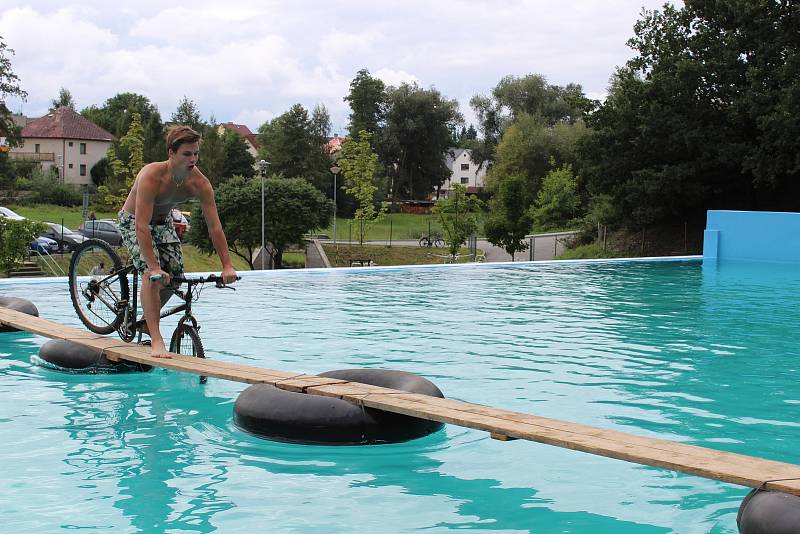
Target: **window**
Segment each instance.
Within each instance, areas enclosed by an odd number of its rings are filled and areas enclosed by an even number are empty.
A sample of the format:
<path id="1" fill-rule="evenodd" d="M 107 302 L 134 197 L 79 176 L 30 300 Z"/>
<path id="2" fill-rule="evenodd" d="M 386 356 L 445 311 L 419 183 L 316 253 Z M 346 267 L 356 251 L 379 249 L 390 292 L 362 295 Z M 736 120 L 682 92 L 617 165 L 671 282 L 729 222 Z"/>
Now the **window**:
<path id="1" fill-rule="evenodd" d="M 80 154 L 85 154 L 87 153 L 86 148 L 86 143 L 80 143 Z"/>
<path id="2" fill-rule="evenodd" d="M 85 164 L 81 164 L 79 168 L 80 177 L 81 176 L 86 176 L 86 166 Z"/>
<path id="3" fill-rule="evenodd" d="M 69 142 L 68 146 L 71 147 L 73 147 L 73 142 Z"/>
<path id="4" fill-rule="evenodd" d="M 469 169 L 469 164 L 467 163 L 462 163 L 461 166 L 461 170 L 464 171 L 468 171 Z"/>
<path id="5" fill-rule="evenodd" d="M 35 153 L 40 153 L 40 144 L 35 144 Z"/>
<path id="6" fill-rule="evenodd" d="M 469 178 L 467 177 L 461 177 L 461 184 L 468 184 L 469 182 Z"/>
<path id="7" fill-rule="evenodd" d="M 68 163 L 68 168 L 71 169 L 73 168 L 73 164 L 71 162 L 69 165 Z"/>

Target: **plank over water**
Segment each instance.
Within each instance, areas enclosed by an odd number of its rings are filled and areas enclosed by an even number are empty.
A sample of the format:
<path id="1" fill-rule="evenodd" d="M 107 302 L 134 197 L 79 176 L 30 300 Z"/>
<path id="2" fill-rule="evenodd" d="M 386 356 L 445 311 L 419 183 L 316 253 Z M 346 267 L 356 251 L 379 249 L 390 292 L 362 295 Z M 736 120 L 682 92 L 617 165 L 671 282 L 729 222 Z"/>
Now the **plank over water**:
<path id="1" fill-rule="evenodd" d="M 266 383 L 288 391 L 339 398 L 364 406 L 489 432 L 496 439 L 523 439 L 751 487 L 758 487 L 800 495 L 800 465 L 779 462 L 690 445 L 636 435 L 449 399 L 443 399 L 336 379 L 255 367 L 176 354 L 168 359 L 150 357 L 148 348 L 64 326 L 58 323 L 0 307 L 0 323 L 55 339 L 61 339 L 102 350 L 109 360 L 123 360 L 212 377 L 248 383 Z"/>

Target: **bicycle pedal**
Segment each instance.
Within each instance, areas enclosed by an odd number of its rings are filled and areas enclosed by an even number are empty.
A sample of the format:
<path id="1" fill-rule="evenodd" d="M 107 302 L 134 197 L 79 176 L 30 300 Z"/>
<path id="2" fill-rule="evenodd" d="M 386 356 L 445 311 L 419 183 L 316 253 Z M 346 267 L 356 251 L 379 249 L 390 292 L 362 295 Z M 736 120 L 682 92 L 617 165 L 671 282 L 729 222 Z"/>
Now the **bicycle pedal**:
<path id="1" fill-rule="evenodd" d="M 143 340 L 139 342 L 139 345 L 146 346 L 151 346 L 151 340 Z"/>

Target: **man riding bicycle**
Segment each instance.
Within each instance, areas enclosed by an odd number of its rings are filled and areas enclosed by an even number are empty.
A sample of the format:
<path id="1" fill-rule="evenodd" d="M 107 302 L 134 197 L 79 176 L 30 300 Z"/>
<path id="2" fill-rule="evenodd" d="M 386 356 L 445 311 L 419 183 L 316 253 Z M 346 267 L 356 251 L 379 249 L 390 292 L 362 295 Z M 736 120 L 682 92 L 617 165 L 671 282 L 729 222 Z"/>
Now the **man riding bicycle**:
<path id="1" fill-rule="evenodd" d="M 183 274 L 183 262 L 181 244 L 174 227 L 170 212 L 173 207 L 191 198 L 199 200 L 213 246 L 222 263 L 222 277 L 224 285 L 236 281 L 236 274 L 229 257 L 227 243 L 217 211 L 213 189 L 210 182 L 196 166 L 199 151 L 200 135 L 189 127 L 175 126 L 169 129 L 167 136 L 168 160 L 146 164 L 138 174 L 119 215 L 120 227 L 124 245 L 129 249 L 134 266 L 142 275 L 141 299 L 145 320 L 151 339 L 153 357 L 170 358 L 160 331 L 161 292 L 169 286 L 172 277 Z"/>

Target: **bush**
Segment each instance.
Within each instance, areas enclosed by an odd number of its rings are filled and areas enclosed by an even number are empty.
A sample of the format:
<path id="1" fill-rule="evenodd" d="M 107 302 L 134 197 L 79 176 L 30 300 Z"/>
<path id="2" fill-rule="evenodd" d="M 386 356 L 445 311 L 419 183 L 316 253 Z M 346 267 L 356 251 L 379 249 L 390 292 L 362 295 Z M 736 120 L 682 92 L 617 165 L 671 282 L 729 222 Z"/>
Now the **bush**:
<path id="1" fill-rule="evenodd" d="M 61 206 L 77 206 L 82 204 L 82 193 L 77 187 L 71 184 L 65 184 L 60 181 L 57 174 L 43 171 L 40 167 L 36 167 L 31 172 L 30 177 L 25 184 L 25 188 L 33 193 L 26 198 L 25 202 L 30 203 L 53 204 Z"/>
<path id="2" fill-rule="evenodd" d="M 32 240 L 47 228 L 43 223 L 26 220 L 12 220 L 4 217 L 0 217 L 0 270 L 7 272 L 11 270 L 26 258 Z"/>
<path id="3" fill-rule="evenodd" d="M 581 245 L 567 250 L 555 258 L 559 260 L 580 259 L 613 258 L 617 256 L 610 250 L 604 250 L 601 245 L 595 243 L 593 244 Z"/>

